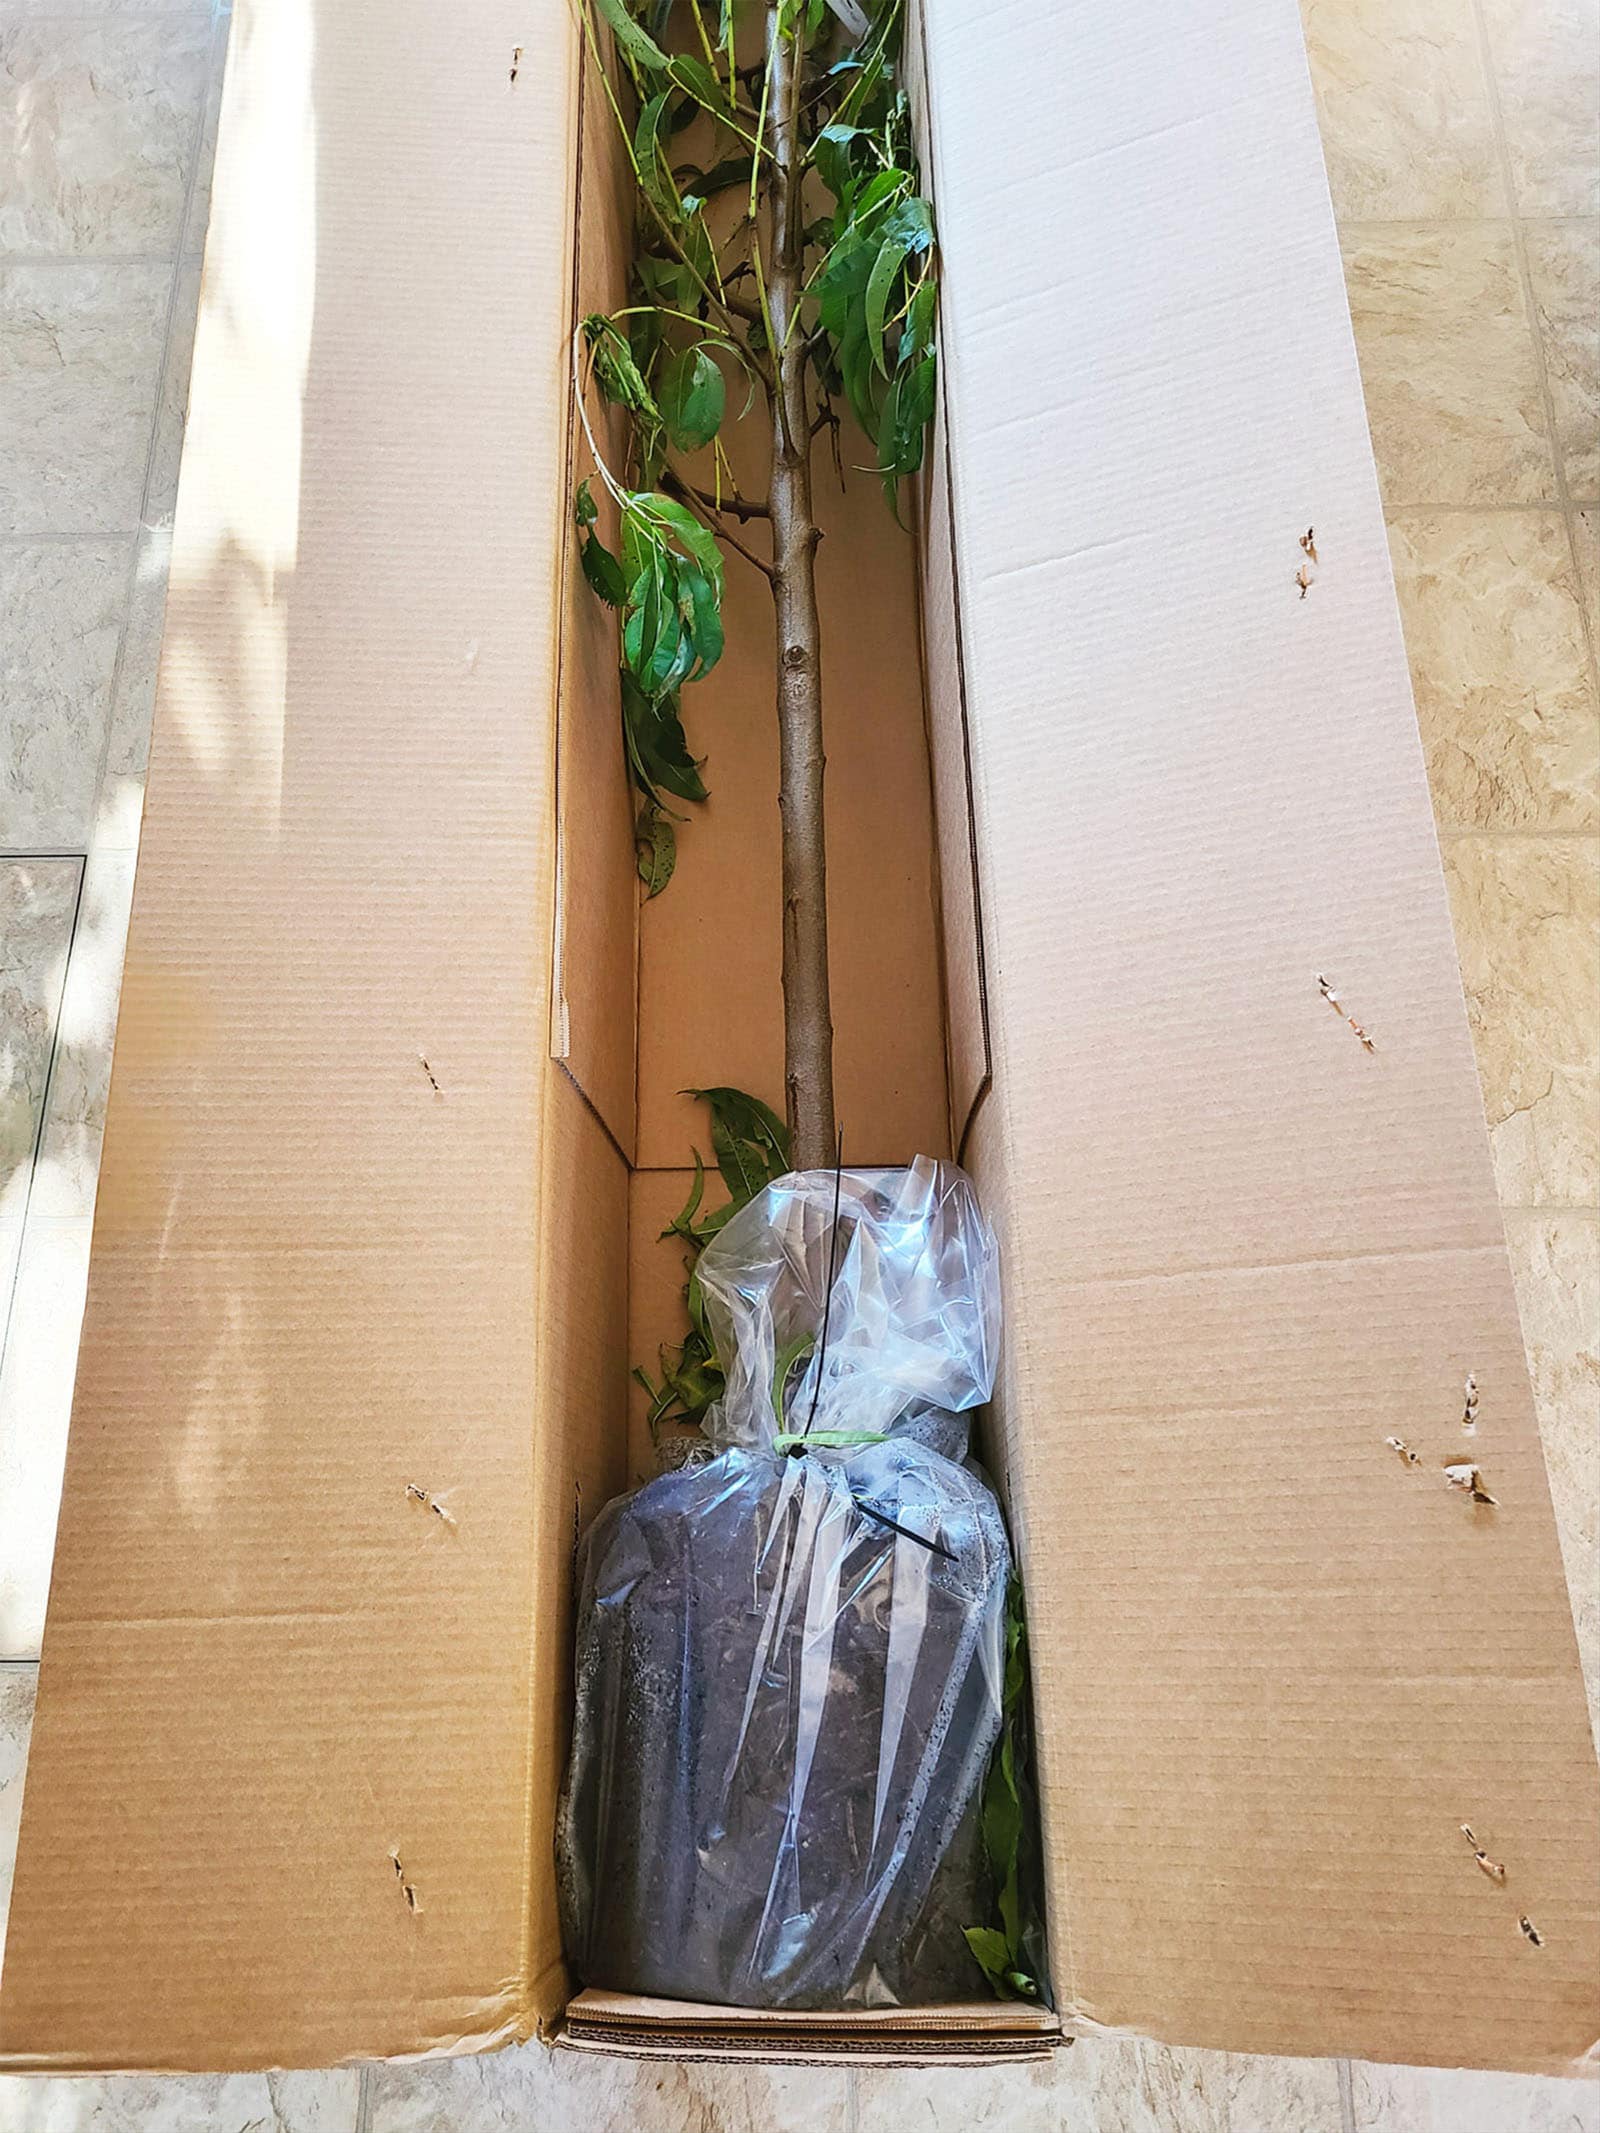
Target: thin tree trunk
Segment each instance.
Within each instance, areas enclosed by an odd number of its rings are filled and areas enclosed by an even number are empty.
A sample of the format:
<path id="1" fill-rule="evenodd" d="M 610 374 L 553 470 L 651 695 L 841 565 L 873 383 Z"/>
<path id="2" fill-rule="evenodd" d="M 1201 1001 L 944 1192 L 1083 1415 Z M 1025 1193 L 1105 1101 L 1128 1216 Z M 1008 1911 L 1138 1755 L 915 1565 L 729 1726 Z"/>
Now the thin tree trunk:
<path id="1" fill-rule="evenodd" d="M 798 113 L 801 68 L 796 47 L 778 36 L 778 7 L 768 5 L 768 43 L 773 170 L 771 266 L 767 296 L 777 361 L 770 496 L 777 658 L 777 700 L 781 746 L 780 797 L 784 912 L 782 978 L 785 1018 L 785 1086 L 795 1168 L 823 1168 L 835 1160 L 835 1125 L 827 926 L 820 628 L 813 571 L 818 534 L 813 517 L 810 476 L 810 418 L 806 395 L 804 333 L 798 319 L 804 223 Z"/>

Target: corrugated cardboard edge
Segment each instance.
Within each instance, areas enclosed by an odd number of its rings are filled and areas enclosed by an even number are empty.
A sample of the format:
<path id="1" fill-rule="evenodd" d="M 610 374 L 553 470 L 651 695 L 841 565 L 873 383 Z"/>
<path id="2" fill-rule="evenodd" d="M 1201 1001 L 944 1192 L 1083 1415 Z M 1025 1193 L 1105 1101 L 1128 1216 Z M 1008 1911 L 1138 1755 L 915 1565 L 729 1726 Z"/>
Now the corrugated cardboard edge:
<path id="1" fill-rule="evenodd" d="M 1016 2003 L 976 2002 L 925 2008 L 876 2008 L 835 2013 L 746 2009 L 670 2001 L 592 1990 L 576 1996 L 554 2041 L 562 2048 L 644 2058 L 824 2065 L 840 2063 L 913 2066 L 1008 2062 L 1046 2057 L 1063 2043 L 1058 2019 L 1048 2010 Z"/>

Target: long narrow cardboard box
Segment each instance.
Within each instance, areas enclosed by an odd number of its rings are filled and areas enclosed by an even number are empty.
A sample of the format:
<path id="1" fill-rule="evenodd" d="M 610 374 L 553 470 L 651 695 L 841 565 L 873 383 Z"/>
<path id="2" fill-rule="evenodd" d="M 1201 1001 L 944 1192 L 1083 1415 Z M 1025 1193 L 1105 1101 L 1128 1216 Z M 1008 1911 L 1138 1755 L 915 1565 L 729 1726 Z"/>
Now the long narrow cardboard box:
<path id="1" fill-rule="evenodd" d="M 1218 2046 L 1569 2069 L 1596 2039 L 1595 1767 L 1497 1219 L 1293 0 L 1213 0 L 1179 20 L 1152 0 L 1099 0 L 1052 15 L 928 0 L 929 143 L 946 258 L 947 496 L 963 618 L 961 659 L 929 655 L 934 698 L 965 685 L 993 1078 L 967 1139 L 1007 1251 L 1010 1356 L 1001 1422 L 1031 1596 L 1057 1984 L 1067 2020 Z M 226 100 L 151 783 L 61 1532 L 0 2009 L 0 2052 L 26 2066 L 244 2066 L 486 2047 L 561 2016 L 549 1822 L 560 1758 L 572 1522 L 624 1474 L 629 1155 L 560 1060 L 555 806 L 578 60 L 565 0 L 466 0 L 446 18 L 417 0 L 241 0 Z M 1444 1486 L 1471 1370 L 1492 1512 Z M 1377 1042 L 1369 1053 L 1318 991 L 1334 982 Z M 1463 1822 L 1507 1865 L 1503 1887 L 1475 1865 Z M 1047 124 L 996 125 L 1020 88 Z M 1319 563 L 1304 600 L 1294 581 L 1313 524 Z"/>

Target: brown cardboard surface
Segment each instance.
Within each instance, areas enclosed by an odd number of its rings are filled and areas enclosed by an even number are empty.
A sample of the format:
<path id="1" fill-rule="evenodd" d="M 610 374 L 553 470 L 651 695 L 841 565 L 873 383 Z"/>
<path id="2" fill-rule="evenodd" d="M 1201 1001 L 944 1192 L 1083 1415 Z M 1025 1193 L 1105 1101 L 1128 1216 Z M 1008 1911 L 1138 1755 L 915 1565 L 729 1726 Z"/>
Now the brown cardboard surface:
<path id="1" fill-rule="evenodd" d="M 1064 2015 L 1213 2047 L 1568 2070 L 1600 2035 L 1596 1774 L 1482 1126 L 1297 15 L 1291 0 L 1231 0 L 1180 16 L 1153 0 L 1105 0 L 1039 19 L 934 2 L 925 9 L 945 276 L 943 313 L 996 1086 L 975 1127 L 971 1157 L 1003 1236 L 1010 1324 L 1004 1422 L 1029 1590 L 1055 1967 Z M 1480 1511 L 1444 1484 L 1444 1460 L 1480 1458 L 1501 1508 Z M 994 111 L 1019 84 L 1050 124 L 995 133 Z M 1318 993 L 1325 973 L 1378 1044 L 1370 1054 Z M 1503 1888 L 1476 1867 L 1462 1822 L 1508 1867 Z M 1475 1441 L 1459 1425 L 1467 1372 L 1485 1387 Z M 1304 600 L 1294 580 L 1311 524 L 1321 561 Z M 1394 1433 L 1423 1454 L 1411 1470 L 1384 1443 Z"/>
<path id="2" fill-rule="evenodd" d="M 241 0 L 233 33 L 174 551 L 166 645 L 74 1419 L 0 2009 L 0 2047 L 15 2063 L 157 2069 L 306 2063 L 494 2042 L 530 2021 L 531 1807 L 549 1792 L 530 1729 L 537 1529 L 552 1516 L 535 1472 L 541 1220 L 553 853 L 553 694 L 563 490 L 571 216 L 570 13 L 564 4 Z M 577 1294 L 604 1281 L 587 1233 L 566 1233 Z M 538 41 L 541 62 L 508 81 L 513 44 Z M 449 1522 L 406 1493 L 412 1482 L 448 1507 Z"/>
<path id="3" fill-rule="evenodd" d="M 566 550 L 558 707 L 558 773 L 557 936 L 551 1044 L 625 1156 L 632 1158 L 636 1133 L 635 1038 L 639 898 L 632 840 L 636 802 L 626 773 L 620 720 L 615 617 L 596 598 L 583 576 L 570 511 L 564 527 Z M 571 331 L 591 311 L 612 311 L 626 303 L 632 228 L 623 181 L 626 166 L 603 88 L 592 67 L 584 67 L 577 157 L 578 221 Z M 619 545 L 616 506 L 592 470 L 584 429 L 571 414 L 565 495 L 573 496 L 579 479 L 589 473 L 602 535 L 615 553 Z M 589 425 L 615 468 L 624 466 L 625 427 L 622 414 L 591 387 L 585 404 Z"/>

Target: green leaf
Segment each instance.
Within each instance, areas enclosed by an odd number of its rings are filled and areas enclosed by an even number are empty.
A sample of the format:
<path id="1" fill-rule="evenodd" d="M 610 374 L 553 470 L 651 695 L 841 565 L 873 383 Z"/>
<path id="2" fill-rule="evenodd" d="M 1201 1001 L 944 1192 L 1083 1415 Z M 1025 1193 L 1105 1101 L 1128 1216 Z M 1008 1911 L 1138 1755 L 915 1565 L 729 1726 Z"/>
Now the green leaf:
<path id="1" fill-rule="evenodd" d="M 762 1101 L 734 1088 L 721 1086 L 686 1092 L 707 1103 L 711 1111 L 713 1151 L 725 1182 L 741 1206 L 790 1168 L 789 1134 L 786 1124 Z"/>
<path id="2" fill-rule="evenodd" d="M 575 520 L 580 528 L 591 527 L 596 523 L 598 514 L 593 498 L 589 480 L 585 478 L 579 483 L 575 498 L 574 509 Z"/>
<path id="3" fill-rule="evenodd" d="M 785 1400 L 790 1376 L 796 1364 L 809 1354 L 815 1345 L 815 1335 L 809 1331 L 798 1334 L 778 1351 L 775 1363 L 771 1394 L 773 1411 L 781 1432 L 786 1420 Z"/>
<path id="4" fill-rule="evenodd" d="M 669 78 L 704 110 L 718 118 L 727 118 L 730 109 L 726 92 L 722 83 L 701 58 L 691 55 L 673 55 L 668 62 Z"/>
<path id="5" fill-rule="evenodd" d="M 697 569 L 689 574 L 692 609 L 690 620 L 690 632 L 697 665 L 691 678 L 700 679 L 714 667 L 722 654 L 725 639 L 720 607 L 715 590 Z"/>
<path id="6" fill-rule="evenodd" d="M 674 696 L 655 701 L 644 692 L 633 675 L 625 667 L 622 676 L 625 739 L 636 782 L 647 797 L 655 799 L 660 788 L 688 801 L 703 801 L 707 796 L 698 765 L 689 753 Z"/>
<path id="7" fill-rule="evenodd" d="M 639 185 L 669 224 L 675 224 L 681 218 L 681 206 L 667 172 L 661 150 L 660 135 L 661 122 L 668 99 L 667 92 L 661 91 L 649 98 L 641 109 L 634 136 L 634 155 Z"/>
<path id="8" fill-rule="evenodd" d="M 691 165 L 683 166 L 674 172 L 680 182 L 686 179 L 692 180 L 696 194 L 708 199 L 735 186 L 747 191 L 751 175 L 751 158 L 748 154 L 726 157 L 706 169 Z"/>
<path id="9" fill-rule="evenodd" d="M 721 553 L 714 535 L 694 513 L 676 500 L 660 494 L 636 492 L 627 497 L 627 510 L 639 518 L 641 540 L 646 536 L 657 544 L 671 540 L 698 564 L 721 597 L 725 576 Z"/>
<path id="10" fill-rule="evenodd" d="M 846 200 L 855 182 L 853 144 L 863 137 L 864 129 L 852 125 L 832 123 L 820 129 L 813 145 L 813 159 L 822 182 L 838 200 Z"/>
<path id="11" fill-rule="evenodd" d="M 687 453 L 702 449 L 718 432 L 725 412 L 726 386 L 721 368 L 704 343 L 674 353 L 664 365 L 658 383 L 658 401 L 669 437 L 676 448 Z"/>
<path id="12" fill-rule="evenodd" d="M 915 472 L 922 462 L 926 429 L 935 408 L 936 358 L 930 356 L 917 361 L 910 370 L 899 370 L 891 381 L 880 418 L 878 432 L 879 467 L 891 492 L 898 477 Z"/>
<path id="13" fill-rule="evenodd" d="M 885 321 L 892 292 L 904 266 L 907 255 L 905 244 L 898 235 L 890 235 L 883 240 L 869 276 L 864 297 L 866 327 L 874 361 L 881 374 L 887 375 L 888 369 L 884 345 Z"/>
<path id="14" fill-rule="evenodd" d="M 964 1930 L 964 1936 L 971 1951 L 986 1975 L 994 1984 L 1003 1981 L 1011 1965 L 1011 1957 L 1004 1935 L 996 1929 L 984 1927 L 969 1927 Z"/>
<path id="15" fill-rule="evenodd" d="M 621 607 L 626 597 L 627 587 L 621 564 L 592 530 L 580 533 L 580 560 L 585 578 L 600 598 L 613 608 Z"/>
<path id="16" fill-rule="evenodd" d="M 689 1198 L 684 1207 L 672 1220 L 667 1229 L 660 1233 L 663 1239 L 675 1233 L 689 1238 L 693 1235 L 693 1221 L 703 1199 L 705 1176 L 704 1163 L 696 1149 L 694 1155 L 695 1175 Z"/>
<path id="17" fill-rule="evenodd" d="M 635 827 L 639 877 L 644 885 L 646 900 L 652 900 L 663 891 L 671 879 L 676 864 L 676 838 L 672 821 L 652 803 L 647 802 L 640 811 Z"/>
<path id="18" fill-rule="evenodd" d="M 669 64 L 666 54 L 633 18 L 623 0 L 594 0 L 594 5 L 611 28 L 619 46 L 637 64 L 652 73 L 666 71 Z"/>
<path id="19" fill-rule="evenodd" d="M 608 317 L 592 313 L 581 322 L 585 339 L 592 352 L 594 375 L 605 397 L 643 418 L 648 425 L 660 426 L 660 414 L 647 383 L 639 369 L 628 339 Z"/>

